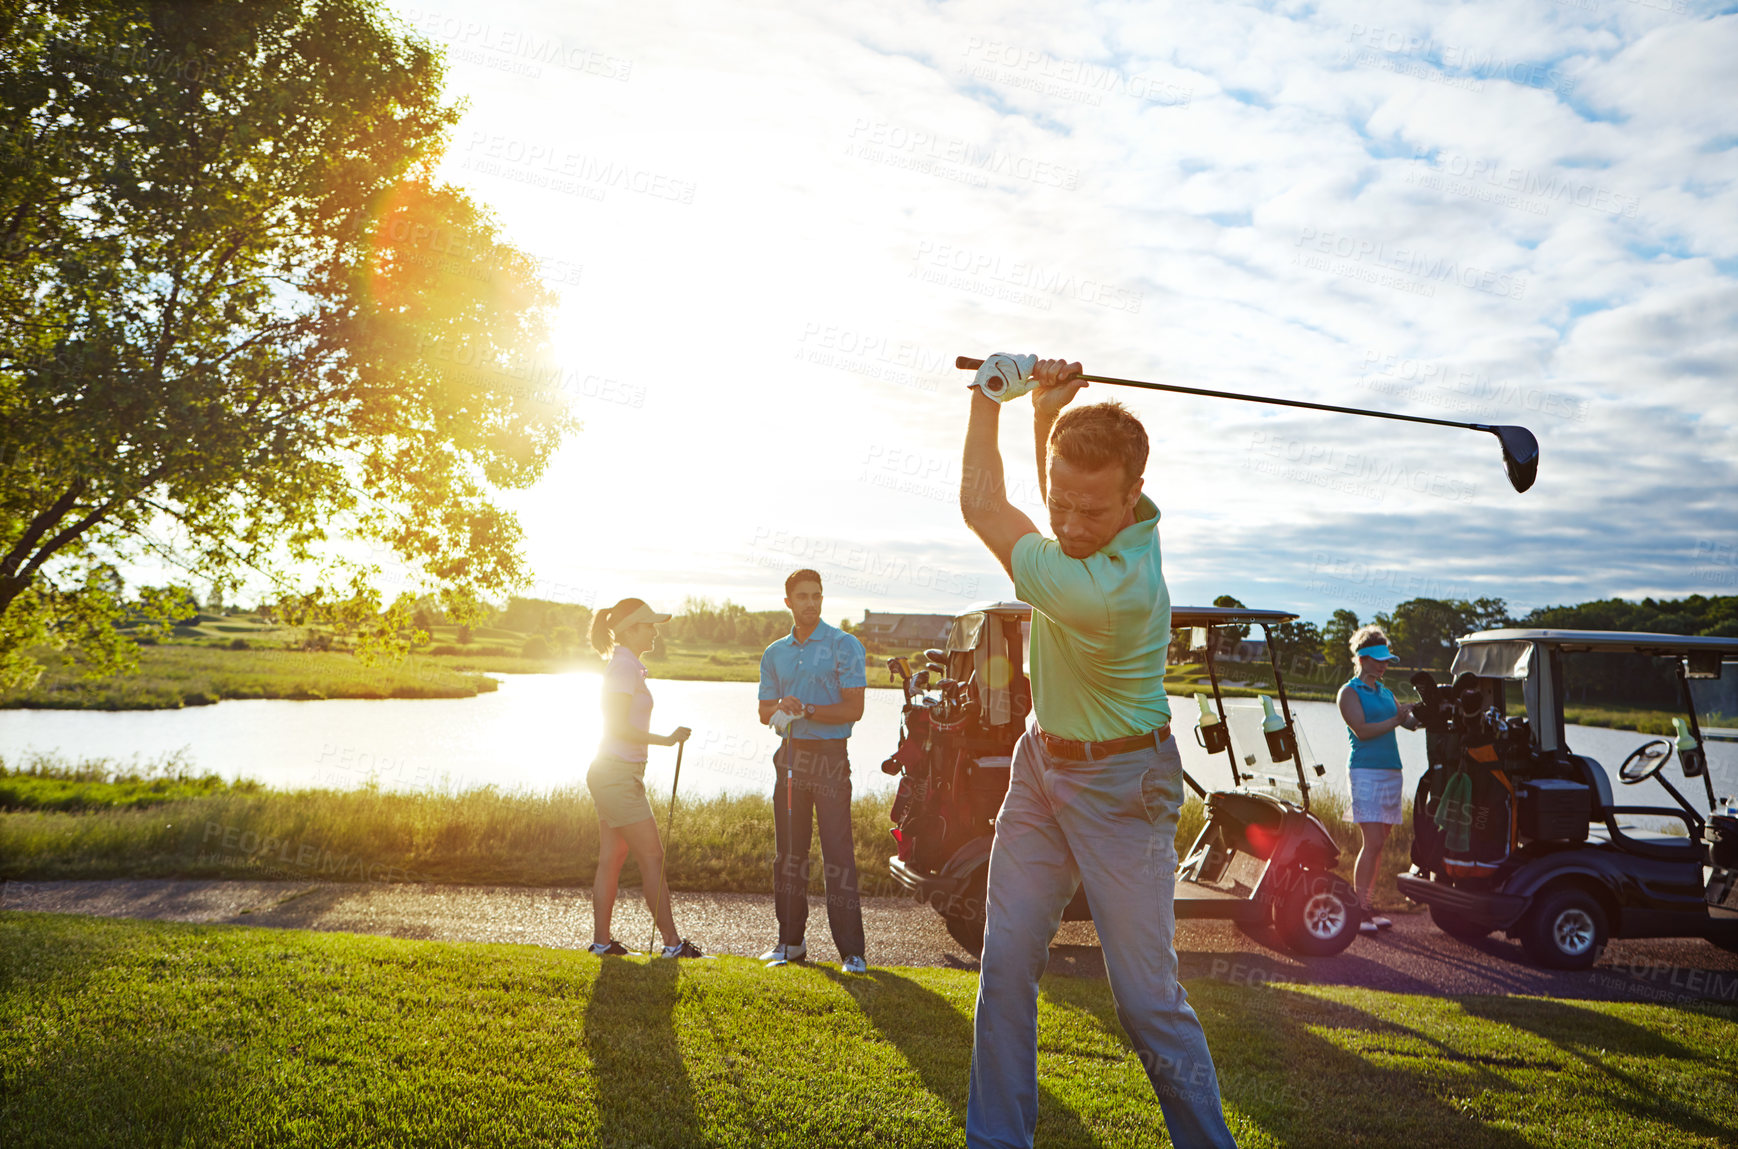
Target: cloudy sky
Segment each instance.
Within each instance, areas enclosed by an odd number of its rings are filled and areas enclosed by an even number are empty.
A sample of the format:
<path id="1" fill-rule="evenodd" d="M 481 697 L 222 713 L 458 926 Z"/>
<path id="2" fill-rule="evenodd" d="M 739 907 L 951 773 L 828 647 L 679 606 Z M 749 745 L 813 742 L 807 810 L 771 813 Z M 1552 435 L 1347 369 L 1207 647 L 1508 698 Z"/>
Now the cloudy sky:
<path id="1" fill-rule="evenodd" d="M 392 10 L 448 53 L 450 91 L 468 102 L 442 173 L 486 202 L 563 298 L 556 334 L 569 394 L 584 425 L 535 490 L 508 496 L 525 528 L 539 596 L 587 602 L 638 594 L 673 606 L 690 593 L 774 608 L 787 570 L 814 565 L 827 577 L 830 619 L 883 609 L 949 611 L 1012 587 L 958 518 L 956 493 L 969 378 L 952 359 L 1002 350 L 1075 357 L 1096 373 L 1531 428 L 1543 447 L 1537 486 L 1517 495 L 1487 434 L 1094 385 L 1085 398 L 1121 398 L 1144 420 L 1156 446 L 1146 482 L 1162 509 L 1166 576 L 1178 604 L 1225 594 L 1320 620 L 1343 605 L 1366 617 L 1408 597 L 1503 597 L 1516 609 L 1599 597 L 1738 593 L 1738 128 L 1738 14 L 1683 0 L 1390 4 L 635 3 L 432 0 Z M 1028 404 L 1003 412 L 1012 493 L 1038 521 Z"/>

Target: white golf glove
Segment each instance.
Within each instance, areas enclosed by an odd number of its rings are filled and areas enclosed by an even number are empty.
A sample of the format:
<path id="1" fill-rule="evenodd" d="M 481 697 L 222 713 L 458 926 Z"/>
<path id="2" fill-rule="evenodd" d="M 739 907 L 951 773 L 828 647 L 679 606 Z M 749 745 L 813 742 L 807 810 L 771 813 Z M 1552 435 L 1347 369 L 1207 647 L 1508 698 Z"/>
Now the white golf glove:
<path id="1" fill-rule="evenodd" d="M 972 386 L 979 388 L 987 397 L 1003 403 L 1025 394 L 1035 388 L 1032 373 L 1039 358 L 1034 354 L 1018 355 L 998 352 L 989 356 L 979 368 Z"/>
<path id="2" fill-rule="evenodd" d="M 783 738 L 789 729 L 799 716 L 780 709 L 775 709 L 770 720 L 770 727 Z"/>

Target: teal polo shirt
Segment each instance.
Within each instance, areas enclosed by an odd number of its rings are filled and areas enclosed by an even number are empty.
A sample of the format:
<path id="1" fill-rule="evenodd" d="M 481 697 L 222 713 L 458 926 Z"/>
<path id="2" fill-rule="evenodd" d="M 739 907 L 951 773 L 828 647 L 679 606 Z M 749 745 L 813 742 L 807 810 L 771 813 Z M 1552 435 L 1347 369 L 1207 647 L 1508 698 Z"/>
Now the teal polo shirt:
<path id="1" fill-rule="evenodd" d="M 1034 531 L 1016 540 L 1011 557 L 1016 596 L 1034 608 L 1030 646 L 1030 674 L 1038 723 L 1044 731 L 1070 740 L 1101 741 L 1149 732 L 1170 722 L 1170 709 L 1163 682 L 1171 625 L 1171 602 L 1162 572 L 1156 505 L 1144 494 L 1136 504 L 1136 522 L 1120 531 L 1106 546 L 1083 559 L 1069 558 L 1055 540 Z"/>
<path id="2" fill-rule="evenodd" d="M 769 645 L 763 654 L 760 667 L 759 701 L 775 701 L 787 695 L 817 706 L 841 702 L 841 688 L 866 687 L 866 651 L 859 639 L 821 621 L 802 644 L 795 640 L 795 630 Z M 850 736 L 854 723 L 824 724 L 806 718 L 795 721 L 789 735 L 798 739 L 844 739 Z"/>

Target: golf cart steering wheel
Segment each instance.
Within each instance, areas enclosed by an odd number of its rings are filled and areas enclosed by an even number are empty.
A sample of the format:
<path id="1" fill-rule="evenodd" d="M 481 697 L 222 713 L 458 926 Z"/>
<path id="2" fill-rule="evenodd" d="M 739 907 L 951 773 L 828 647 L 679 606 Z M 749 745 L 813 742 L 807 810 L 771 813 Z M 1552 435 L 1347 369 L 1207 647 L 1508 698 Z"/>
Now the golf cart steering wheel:
<path id="1" fill-rule="evenodd" d="M 1673 746 L 1669 740 L 1661 738 L 1650 741 L 1639 747 L 1628 756 L 1619 767 L 1619 777 L 1624 784 L 1637 784 L 1656 775 L 1670 758 Z"/>

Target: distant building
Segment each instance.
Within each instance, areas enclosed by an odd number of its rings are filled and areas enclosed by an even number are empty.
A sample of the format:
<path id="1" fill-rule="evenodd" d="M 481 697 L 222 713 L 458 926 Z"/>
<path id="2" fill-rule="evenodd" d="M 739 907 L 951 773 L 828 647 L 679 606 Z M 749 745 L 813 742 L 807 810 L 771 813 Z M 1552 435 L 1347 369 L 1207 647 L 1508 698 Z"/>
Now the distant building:
<path id="1" fill-rule="evenodd" d="M 940 614 L 908 614 L 865 612 L 863 621 L 855 630 L 860 639 L 877 642 L 889 650 L 919 650 L 939 647 L 946 641 L 952 622 L 952 616 Z"/>

